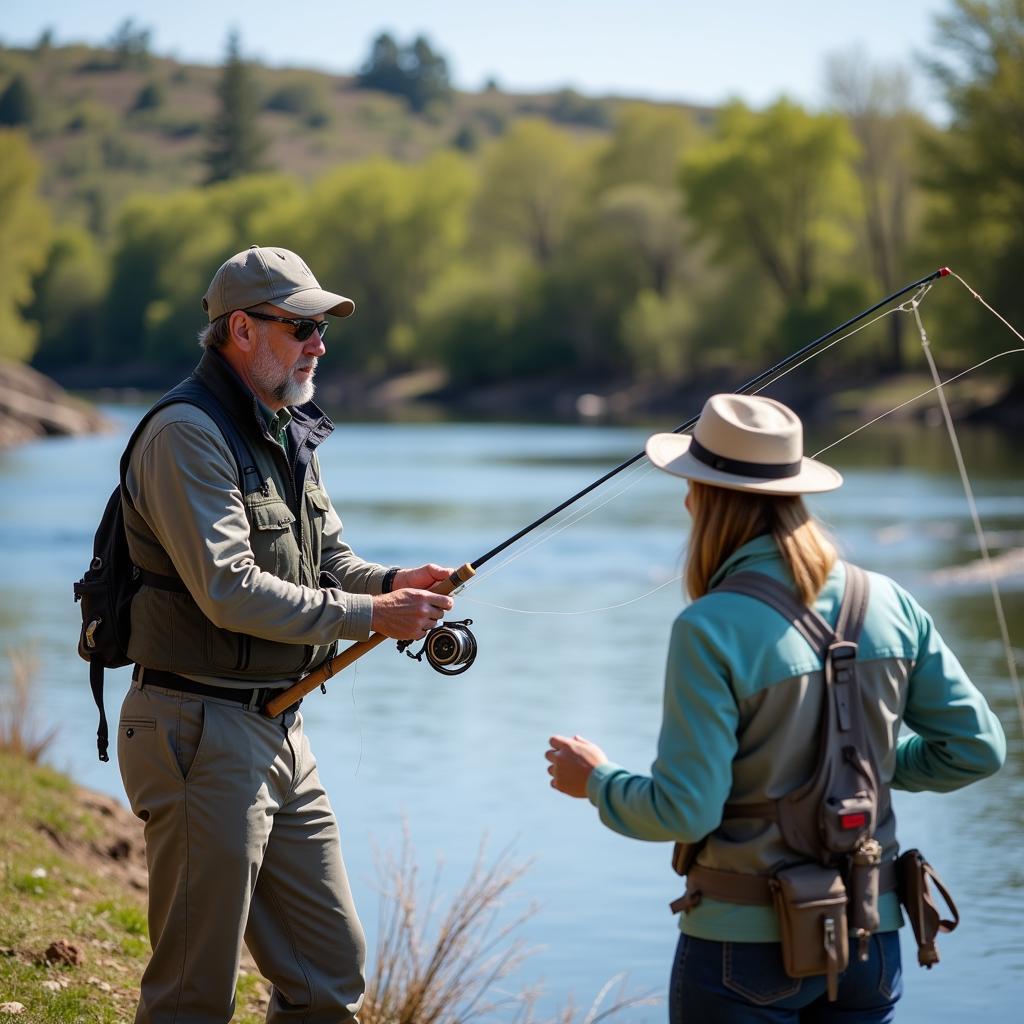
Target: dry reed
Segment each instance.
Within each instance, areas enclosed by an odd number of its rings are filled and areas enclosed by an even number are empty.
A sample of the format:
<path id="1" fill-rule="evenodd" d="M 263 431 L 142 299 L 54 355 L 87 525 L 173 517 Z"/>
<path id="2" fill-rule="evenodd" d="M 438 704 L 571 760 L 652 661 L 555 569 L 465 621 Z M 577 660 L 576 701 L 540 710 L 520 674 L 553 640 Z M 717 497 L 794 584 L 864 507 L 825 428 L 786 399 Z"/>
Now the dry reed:
<path id="1" fill-rule="evenodd" d="M 440 864 L 425 899 L 407 832 L 398 857 L 378 857 L 378 872 L 383 883 L 374 972 L 369 979 L 360 1024 L 467 1024 L 472 1021 L 506 1020 L 511 1024 L 575 1024 L 578 1012 L 571 1004 L 545 1020 L 537 1017 L 538 988 L 509 991 L 501 983 L 518 970 L 532 951 L 513 933 L 537 911 L 534 905 L 505 922 L 500 921 L 510 889 L 522 877 L 528 865 L 514 863 L 507 849 L 486 866 L 484 842 L 465 882 L 444 910 L 439 904 Z M 619 976 L 607 983 L 584 1015 L 580 1024 L 591 1024 L 610 1019 L 628 1007 L 652 1003 L 649 995 L 630 997 L 625 990 L 625 979 Z M 614 992 L 612 1002 L 602 1010 L 605 999 Z"/>
<path id="2" fill-rule="evenodd" d="M 57 729 L 42 730 L 39 726 L 33 703 L 33 696 L 38 702 L 38 694 L 34 692 L 32 682 L 37 673 L 38 666 L 35 657 L 26 651 L 9 649 L 8 653 L 11 669 L 9 680 L 10 692 L 0 697 L 0 750 L 23 757 L 36 763 L 57 735 Z"/>

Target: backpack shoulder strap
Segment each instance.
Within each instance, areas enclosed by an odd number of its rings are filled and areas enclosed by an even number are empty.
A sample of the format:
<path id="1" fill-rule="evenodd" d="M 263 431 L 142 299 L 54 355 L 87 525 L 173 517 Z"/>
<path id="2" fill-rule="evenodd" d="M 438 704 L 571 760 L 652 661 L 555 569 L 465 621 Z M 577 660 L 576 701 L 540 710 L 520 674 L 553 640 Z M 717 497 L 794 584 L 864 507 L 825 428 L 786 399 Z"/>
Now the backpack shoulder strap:
<path id="1" fill-rule="evenodd" d="M 124 485 L 130 456 L 135 443 L 145 426 L 156 413 L 167 406 L 180 402 L 197 406 L 214 420 L 232 452 L 237 468 L 240 485 L 243 495 L 262 489 L 263 483 L 250 447 L 237 425 L 212 390 L 193 374 L 169 391 L 150 408 L 136 427 L 122 455 L 120 473 L 123 494 L 127 495 Z"/>
<path id="2" fill-rule="evenodd" d="M 790 589 L 775 579 L 759 572 L 747 571 L 730 575 L 713 589 L 713 593 L 730 592 L 739 593 L 759 600 L 773 608 L 797 629 L 816 653 L 822 656 L 835 638 L 835 632 L 819 614 L 809 607 L 802 604 Z"/>
<path id="3" fill-rule="evenodd" d="M 868 575 L 863 569 L 845 561 L 846 581 L 835 629 L 836 636 L 841 639 L 857 643 L 866 617 L 870 588 Z"/>

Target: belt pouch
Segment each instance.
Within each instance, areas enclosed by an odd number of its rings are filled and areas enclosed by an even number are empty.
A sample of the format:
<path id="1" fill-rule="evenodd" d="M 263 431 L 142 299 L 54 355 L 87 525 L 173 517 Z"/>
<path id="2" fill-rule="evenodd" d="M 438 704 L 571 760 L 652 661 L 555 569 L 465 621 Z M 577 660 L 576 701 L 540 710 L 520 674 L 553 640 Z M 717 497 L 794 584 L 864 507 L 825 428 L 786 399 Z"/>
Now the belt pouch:
<path id="1" fill-rule="evenodd" d="M 696 860 L 698 855 L 705 844 L 703 840 L 695 843 L 676 842 L 673 847 L 672 862 L 673 869 L 679 876 L 686 876 Z"/>
<path id="2" fill-rule="evenodd" d="M 859 943 L 858 958 L 862 961 L 868 960 L 870 935 L 878 930 L 880 924 L 879 899 L 882 848 L 878 841 L 872 838 L 863 841 L 851 856 L 849 874 L 849 902 L 850 926 Z"/>
<path id="3" fill-rule="evenodd" d="M 899 857 L 896 864 L 900 898 L 910 920 L 918 948 L 918 962 L 929 969 L 940 960 L 935 938 L 939 932 L 952 932 L 959 922 L 958 909 L 934 870 L 917 849 L 910 849 Z M 943 920 L 929 888 L 928 877 L 932 879 L 951 912 L 952 920 Z"/>
<path id="4" fill-rule="evenodd" d="M 825 975 L 827 979 L 828 999 L 833 1002 L 837 997 L 839 975 L 848 967 L 849 943 L 847 925 L 847 893 L 839 870 L 815 864 L 802 864 L 778 871 L 771 880 L 770 885 L 779 921 L 783 962 L 787 975 L 794 978 Z"/>

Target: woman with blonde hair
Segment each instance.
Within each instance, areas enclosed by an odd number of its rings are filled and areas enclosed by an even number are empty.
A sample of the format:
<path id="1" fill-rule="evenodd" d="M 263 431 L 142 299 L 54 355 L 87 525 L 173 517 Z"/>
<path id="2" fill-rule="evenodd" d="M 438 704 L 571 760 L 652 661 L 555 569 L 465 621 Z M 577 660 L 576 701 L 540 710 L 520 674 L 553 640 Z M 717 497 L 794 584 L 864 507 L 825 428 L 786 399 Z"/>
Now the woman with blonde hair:
<path id="1" fill-rule="evenodd" d="M 546 756 L 552 786 L 569 796 L 590 798 L 606 826 L 634 839 L 676 841 L 688 880 L 669 992 L 670 1022 L 890 1022 L 902 988 L 898 930 L 902 923 L 896 890 L 896 829 L 888 797 L 890 789 L 950 791 L 995 773 L 1006 755 L 1001 724 L 943 641 L 927 613 L 892 579 L 845 564 L 806 506 L 802 495 L 833 490 L 843 482 L 836 470 L 802 455 L 802 426 L 797 416 L 781 403 L 761 397 L 715 395 L 706 403 L 692 437 L 658 433 L 647 442 L 647 454 L 656 467 L 690 482 L 685 504 L 693 520 L 684 580 L 692 602 L 676 618 L 669 643 L 661 732 L 650 775 L 637 774 L 609 761 L 599 746 L 579 736 L 552 736 Z M 839 817 L 839 829 L 872 826 L 856 853 L 872 852 L 875 889 L 869 923 L 846 940 L 847 887 L 857 888 L 849 866 L 834 870 L 842 905 L 842 935 L 836 936 L 819 913 L 810 932 L 791 920 L 799 878 L 820 878 L 822 870 L 775 809 L 814 780 L 835 681 L 833 652 L 809 642 L 806 626 L 812 618 L 833 641 L 845 631 L 856 639 L 853 702 L 836 712 L 848 726 L 851 714 L 859 727 L 878 801 L 868 811 Z M 818 973 L 795 962 L 811 954 L 827 965 Z M 780 596 L 768 601 L 765 590 L 788 594 L 789 612 Z M 824 921 L 823 952 L 814 949 Z"/>

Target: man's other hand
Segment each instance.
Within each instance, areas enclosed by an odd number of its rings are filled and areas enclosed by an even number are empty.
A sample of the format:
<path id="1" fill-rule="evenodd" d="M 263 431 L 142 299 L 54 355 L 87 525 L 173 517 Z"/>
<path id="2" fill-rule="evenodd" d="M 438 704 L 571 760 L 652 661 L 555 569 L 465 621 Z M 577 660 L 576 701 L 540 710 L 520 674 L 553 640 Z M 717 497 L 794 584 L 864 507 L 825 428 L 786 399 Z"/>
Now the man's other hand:
<path id="1" fill-rule="evenodd" d="M 454 570 L 431 563 L 417 568 L 400 569 L 396 574 L 392 586 L 392 591 L 405 588 L 430 589 L 437 583 L 451 576 Z"/>

